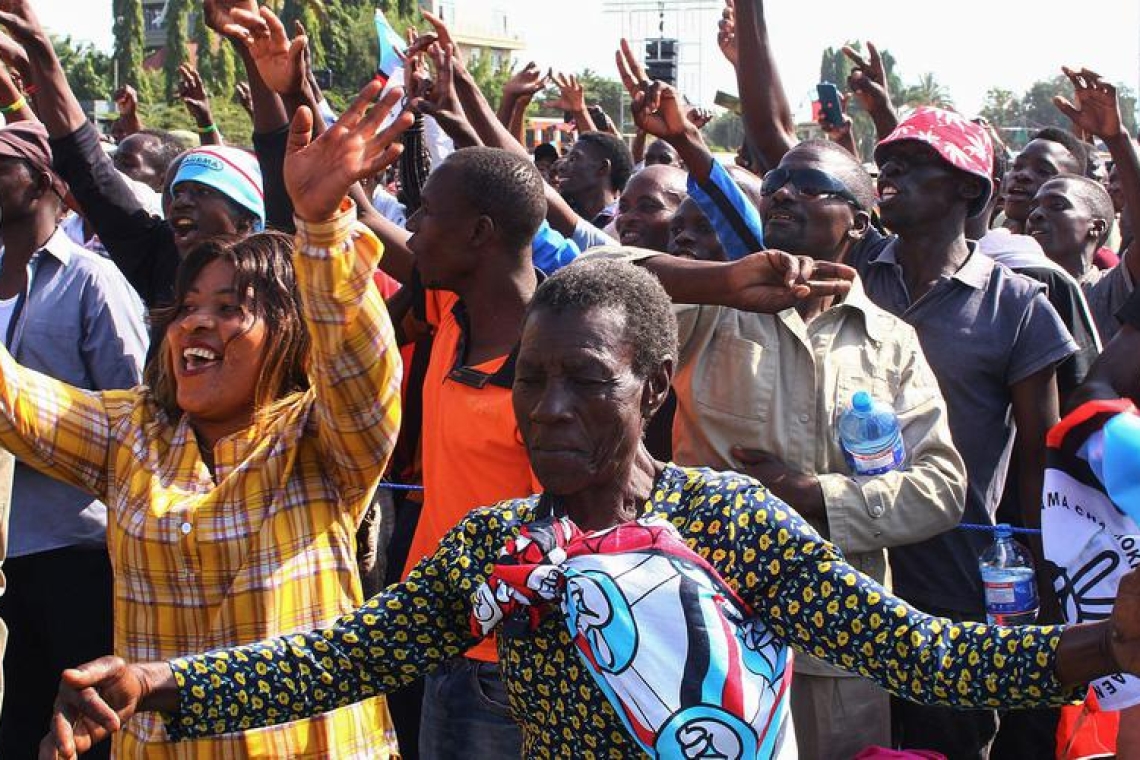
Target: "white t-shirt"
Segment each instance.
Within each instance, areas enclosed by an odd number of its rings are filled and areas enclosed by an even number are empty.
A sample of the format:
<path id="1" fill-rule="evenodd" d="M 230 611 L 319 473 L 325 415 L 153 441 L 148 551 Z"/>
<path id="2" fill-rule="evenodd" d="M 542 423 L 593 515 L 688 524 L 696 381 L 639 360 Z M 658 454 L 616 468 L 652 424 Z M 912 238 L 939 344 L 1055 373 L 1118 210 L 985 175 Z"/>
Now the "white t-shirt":
<path id="1" fill-rule="evenodd" d="M 1093 622 L 1106 619 L 1111 613 L 1120 580 L 1129 570 L 1140 566 L 1140 525 L 1113 502 L 1105 483 L 1105 434 L 1103 426 L 1088 434 L 1092 422 L 1107 423 L 1114 415 L 1106 409 L 1083 424 L 1078 424 L 1084 412 L 1102 402 L 1092 402 L 1076 409 L 1050 433 L 1049 464 L 1045 473 L 1042 513 L 1043 546 L 1046 560 L 1058 574 L 1054 581 L 1066 623 Z M 1140 678 L 1117 674 L 1097 679 L 1090 684 L 1104 710 L 1119 710 L 1140 704 Z M 1058 430 L 1067 430 L 1062 443 L 1053 440 Z"/>

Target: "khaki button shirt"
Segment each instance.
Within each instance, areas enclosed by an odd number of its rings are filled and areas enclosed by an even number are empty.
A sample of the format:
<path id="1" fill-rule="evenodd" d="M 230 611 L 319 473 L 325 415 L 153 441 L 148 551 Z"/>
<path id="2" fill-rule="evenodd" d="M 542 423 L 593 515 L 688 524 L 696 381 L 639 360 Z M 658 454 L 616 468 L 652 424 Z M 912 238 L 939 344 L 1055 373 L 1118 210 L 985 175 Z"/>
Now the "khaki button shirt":
<path id="1" fill-rule="evenodd" d="M 955 527 L 962 517 L 966 480 L 964 464 L 952 442 L 943 398 L 911 326 L 871 304 L 857 279 L 847 299 L 805 324 L 794 308 L 771 316 L 715 306 L 677 305 L 680 357 L 674 385 L 678 401 L 673 434 L 675 459 L 679 464 L 739 469 L 730 451 L 734 444 L 762 450 L 783 460 L 790 467 L 818 477 L 826 505 L 827 521 L 811 520 L 813 526 L 837 545 L 855 568 L 889 586 L 885 547 L 917 542 Z M 838 419 L 858 390 L 865 390 L 878 400 L 892 404 L 899 419 L 906 450 L 905 468 L 875 477 L 852 477 L 836 435 Z M 801 656 L 796 667 L 807 673 L 838 675 L 842 672 Z"/>

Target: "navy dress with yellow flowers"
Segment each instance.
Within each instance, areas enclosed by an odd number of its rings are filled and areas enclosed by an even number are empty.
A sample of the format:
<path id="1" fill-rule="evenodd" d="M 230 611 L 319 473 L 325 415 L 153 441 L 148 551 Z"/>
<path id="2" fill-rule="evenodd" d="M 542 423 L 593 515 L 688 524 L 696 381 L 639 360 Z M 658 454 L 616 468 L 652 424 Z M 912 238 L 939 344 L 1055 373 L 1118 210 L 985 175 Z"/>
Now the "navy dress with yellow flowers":
<path id="1" fill-rule="evenodd" d="M 846 564 L 837 550 L 755 480 L 736 474 L 667 465 L 644 512 L 669 520 L 689 543 L 789 646 L 874 680 L 895 694 L 918 701 L 964 707 L 1031 707 L 1065 703 L 1075 697 L 1053 677 L 1061 627 L 1009 629 L 933 618 L 916 611 Z M 419 564 L 405 582 L 390 587 L 331 628 L 172 661 L 180 693 L 180 712 L 167 717 L 167 729 L 173 740 L 234 731 L 293 720 L 397 688 L 476 643 L 469 624 L 474 593 L 489 576 L 501 549 L 536 512 L 537 496 L 476 510 L 446 536 L 436 553 Z M 608 756 L 622 759 L 639 753 L 614 710 L 580 660 L 563 620 L 554 612 L 534 630 L 499 636 L 500 667 L 509 690 L 513 714 L 523 728 L 525 756 Z"/>

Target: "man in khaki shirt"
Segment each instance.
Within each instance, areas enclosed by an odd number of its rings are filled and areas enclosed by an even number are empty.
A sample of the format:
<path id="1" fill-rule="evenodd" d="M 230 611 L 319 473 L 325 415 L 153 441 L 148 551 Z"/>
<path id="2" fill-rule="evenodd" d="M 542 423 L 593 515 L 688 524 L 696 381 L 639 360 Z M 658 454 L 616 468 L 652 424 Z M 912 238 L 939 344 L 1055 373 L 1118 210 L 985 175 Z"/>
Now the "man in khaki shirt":
<path id="1" fill-rule="evenodd" d="M 623 250 L 617 254 L 656 272 L 677 303 L 680 355 L 674 386 L 679 401 L 673 433 L 674 457 L 677 463 L 738 470 L 757 477 L 839 547 L 854 567 L 889 585 L 886 547 L 916 542 L 953 528 L 960 520 L 964 503 L 965 467 L 951 440 L 943 398 L 912 327 L 869 302 L 857 277 L 843 300 L 809 299 L 773 315 L 733 309 L 747 299 L 734 291 L 731 269 L 746 270 L 750 257 L 726 264 L 686 261 L 648 251 Z M 766 246 L 823 261 L 839 261 L 867 228 L 874 197 L 870 179 L 849 153 L 810 141 L 790 151 L 779 166 L 787 171 L 781 186 L 769 181 L 759 207 Z M 791 698 L 797 741 L 804 758 L 849 758 L 870 744 L 890 745 L 890 705 L 885 690 L 806 656 L 797 658 Z M 837 436 L 837 421 L 859 389 L 894 407 L 907 451 L 903 468 L 875 477 L 852 477 Z M 817 192 L 831 179 L 850 189 L 844 196 Z"/>

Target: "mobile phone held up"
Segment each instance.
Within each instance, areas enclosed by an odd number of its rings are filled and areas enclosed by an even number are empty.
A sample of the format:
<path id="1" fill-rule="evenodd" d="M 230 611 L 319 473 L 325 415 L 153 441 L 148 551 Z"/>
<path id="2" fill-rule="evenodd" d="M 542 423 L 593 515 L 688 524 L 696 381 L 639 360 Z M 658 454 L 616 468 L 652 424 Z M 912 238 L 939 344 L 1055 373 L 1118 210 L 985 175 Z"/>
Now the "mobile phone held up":
<path id="1" fill-rule="evenodd" d="M 827 82 L 820 82 L 816 88 L 818 94 L 821 114 L 827 122 L 838 127 L 844 123 L 843 111 L 840 96 L 838 90 L 834 84 Z"/>

